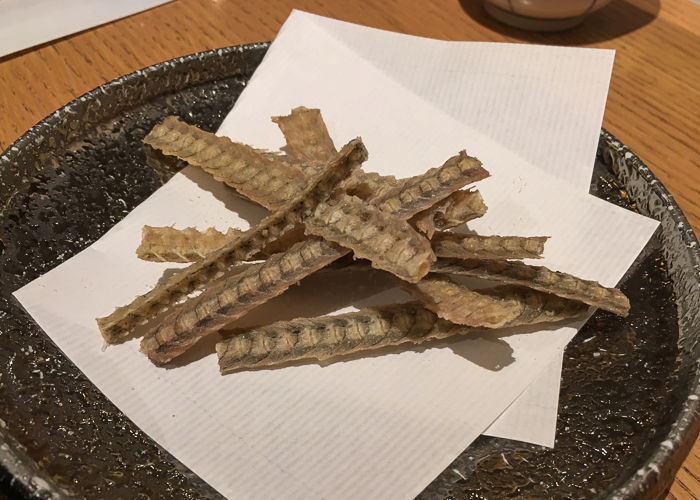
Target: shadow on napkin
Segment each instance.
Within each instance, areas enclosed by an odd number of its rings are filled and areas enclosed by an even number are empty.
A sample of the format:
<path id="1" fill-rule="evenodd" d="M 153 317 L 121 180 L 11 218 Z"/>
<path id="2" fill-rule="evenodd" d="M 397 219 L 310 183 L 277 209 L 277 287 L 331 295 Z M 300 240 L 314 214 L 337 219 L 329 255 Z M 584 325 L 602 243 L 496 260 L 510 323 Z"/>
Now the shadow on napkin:
<path id="1" fill-rule="evenodd" d="M 219 181 L 206 172 L 196 167 L 187 167 L 182 170 L 181 173 L 196 184 L 201 189 L 209 192 L 218 200 L 223 203 L 226 209 L 234 213 L 247 222 L 252 226 L 256 225 L 270 213 L 263 207 L 237 195 L 236 191 L 230 187 Z"/>

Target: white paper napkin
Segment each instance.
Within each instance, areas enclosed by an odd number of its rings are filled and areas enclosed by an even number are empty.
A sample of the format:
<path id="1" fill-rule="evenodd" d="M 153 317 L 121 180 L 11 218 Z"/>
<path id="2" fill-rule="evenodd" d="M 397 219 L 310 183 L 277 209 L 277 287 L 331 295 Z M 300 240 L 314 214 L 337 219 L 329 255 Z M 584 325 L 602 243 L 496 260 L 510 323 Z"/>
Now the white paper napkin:
<path id="1" fill-rule="evenodd" d="M 166 3 L 172 0 L 53 0 L 1 0 L 0 5 L 0 57 L 9 54 L 115 20 Z"/>
<path id="2" fill-rule="evenodd" d="M 18 299 L 55 342 L 119 408 L 154 439 L 223 494 L 235 498 L 410 498 L 418 493 L 511 404 L 575 334 L 578 324 L 534 332 L 484 334 L 417 349 L 397 349 L 386 355 L 366 356 L 325 366 L 314 364 L 218 376 L 210 339 L 204 342 L 182 367 L 168 370 L 152 366 L 133 341 L 101 351 L 102 342 L 94 320 L 150 288 L 168 266 L 138 261 L 134 254 L 142 224 L 188 226 L 241 226 L 262 216 L 261 211 L 239 200 L 196 169 L 188 169 L 166 184 L 95 244 L 17 292 Z M 482 160 L 493 176 L 478 184 L 491 210 L 473 227 L 483 234 L 549 234 L 545 264 L 612 286 L 624 273 L 655 229 L 658 223 L 585 195 L 544 173 L 488 137 L 442 113 L 311 24 L 295 16 L 286 25 L 223 126 L 221 131 L 260 147 L 276 148 L 284 143 L 268 116 L 286 113 L 299 104 L 321 108 L 338 143 L 361 134 L 372 156 L 366 169 L 403 176 L 416 174 L 439 164 L 463 147 Z M 383 292 L 380 277 L 370 281 L 319 273 L 239 324 L 294 315 L 319 314 L 398 298 L 393 292 Z"/>

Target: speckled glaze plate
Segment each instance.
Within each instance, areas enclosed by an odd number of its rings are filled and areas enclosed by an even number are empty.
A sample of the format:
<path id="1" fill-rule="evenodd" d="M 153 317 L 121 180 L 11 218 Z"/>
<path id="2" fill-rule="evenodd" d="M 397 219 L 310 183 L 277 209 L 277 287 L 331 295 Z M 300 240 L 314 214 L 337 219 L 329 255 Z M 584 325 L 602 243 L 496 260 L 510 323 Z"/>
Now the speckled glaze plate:
<path id="1" fill-rule="evenodd" d="M 66 260 L 98 238 L 164 182 L 170 173 L 154 171 L 145 163 L 140 141 L 151 127 L 167 115 L 179 115 L 204 129 L 215 130 L 238 96 L 269 45 L 257 44 L 206 52 L 165 62 L 110 82 L 69 103 L 35 126 L 0 156 L 0 491 L 27 498 L 219 498 L 215 491 L 146 436 L 100 393 L 46 336 L 10 295 L 13 291 Z M 632 312 L 626 320 L 599 311 L 571 342 L 565 354 L 556 445 L 553 449 L 481 436 L 420 494 L 420 498 L 654 498 L 667 487 L 698 432 L 698 336 L 700 332 L 700 261 L 695 236 L 671 196 L 638 158 L 610 135 L 603 131 L 590 193 L 662 221 L 660 229 L 620 284 L 631 298 Z"/>

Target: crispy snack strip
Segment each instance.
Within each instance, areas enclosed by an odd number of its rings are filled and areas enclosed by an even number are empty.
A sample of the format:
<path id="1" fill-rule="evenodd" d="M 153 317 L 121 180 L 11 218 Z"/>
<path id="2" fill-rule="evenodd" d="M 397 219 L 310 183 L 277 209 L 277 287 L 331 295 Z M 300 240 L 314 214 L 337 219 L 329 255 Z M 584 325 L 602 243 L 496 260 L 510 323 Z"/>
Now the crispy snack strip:
<path id="1" fill-rule="evenodd" d="M 264 262 L 252 265 L 242 272 L 231 276 L 224 276 L 205 290 L 198 296 L 180 305 L 165 317 L 156 330 L 143 337 L 140 348 L 155 364 L 164 364 L 186 351 L 202 337 L 241 317 L 257 306 L 282 293 L 290 286 L 349 252 L 333 243 L 314 237 L 298 243 L 285 252 L 273 255 Z"/>
<path id="2" fill-rule="evenodd" d="M 432 207 L 416 215 L 411 221 L 417 229 L 431 238 L 437 230 L 443 230 L 452 228 L 484 215 L 487 210 L 486 206 L 480 193 L 476 190 L 461 190 L 453 193 L 442 201 L 436 204 Z"/>
<path id="3" fill-rule="evenodd" d="M 277 124 L 284 136 L 288 147 L 291 153 L 300 160 L 308 164 L 312 167 L 325 164 L 334 157 L 337 152 L 320 112 L 318 109 L 311 109 L 301 106 L 291 110 L 290 115 L 273 117 L 272 121 Z"/>
<path id="4" fill-rule="evenodd" d="M 434 235 L 432 242 L 433 248 L 437 256 L 465 259 L 469 258 L 490 259 L 511 259 L 538 258 L 542 255 L 547 237 L 484 236 L 472 235 L 464 235 L 446 232 L 441 232 Z"/>
<path id="5" fill-rule="evenodd" d="M 302 359 L 325 359 L 383 347 L 409 343 L 417 344 L 458 334 L 468 333 L 468 329 L 448 323 L 416 303 L 409 303 L 368 309 L 340 315 L 279 322 L 243 333 L 219 342 L 216 347 L 221 373 L 246 369 L 270 366 Z"/>
<path id="6" fill-rule="evenodd" d="M 255 307 L 280 294 L 290 286 L 317 270 L 347 254 L 349 250 L 317 237 L 311 237 L 286 251 L 272 256 L 258 267 L 252 266 L 242 273 L 218 281 L 217 287 L 210 287 L 197 297 L 186 301 L 177 307 L 156 330 L 147 334 L 142 341 L 141 348 L 156 364 L 164 364 L 181 354 L 203 336 L 241 317 Z M 397 214 L 400 218 L 407 219 L 432 205 L 434 199 L 442 199 L 467 184 L 488 176 L 477 160 L 471 159 L 463 153 L 447 160 L 443 166 L 428 170 L 422 180 L 415 178 L 402 189 L 392 190 L 381 199 L 375 201 L 376 205 L 385 206 L 389 212 Z M 454 164 L 464 158 L 462 169 Z M 381 232 L 374 237 L 382 237 Z"/>
<path id="7" fill-rule="evenodd" d="M 431 274 L 414 285 L 405 284 L 401 285 L 422 302 L 426 308 L 434 312 L 439 316 L 454 323 L 476 327 L 497 328 L 556 321 L 563 319 L 575 317 L 585 313 L 588 308 L 585 304 L 528 288 L 510 285 L 481 290 L 472 290 L 443 276 Z"/>
<path id="8" fill-rule="evenodd" d="M 627 316 L 629 312 L 629 299 L 618 289 L 604 287 L 596 282 L 581 279 L 565 273 L 552 271 L 542 266 L 532 266 L 516 261 L 510 261 L 479 259 L 458 259 L 440 258 L 431 268 L 432 272 L 444 274 L 455 274 L 519 285 L 549 293 L 565 298 L 578 301 L 612 312 L 621 316 Z"/>
<path id="9" fill-rule="evenodd" d="M 339 244 L 344 247 L 352 249 L 356 257 L 370 259 L 373 267 L 385 270 L 409 282 L 415 282 L 421 279 L 429 270 L 435 259 L 429 240 L 417 233 L 406 221 L 386 213 L 354 196 L 340 195 L 317 205 L 312 216 L 305 220 L 306 232 Z"/>
<path id="10" fill-rule="evenodd" d="M 144 322 L 149 318 L 170 308 L 175 301 L 192 292 L 225 273 L 238 263 L 251 257 L 286 233 L 294 230 L 302 219 L 311 213 L 317 204 L 327 197 L 337 183 L 351 174 L 367 156 L 367 150 L 358 138 L 347 144 L 323 172 L 317 176 L 302 192 L 276 212 L 269 216 L 256 226 L 230 241 L 220 249 L 174 274 L 164 283 L 157 286 L 146 294 L 138 297 L 129 305 L 116 309 L 111 315 L 98 319 L 98 324 L 107 342 L 117 342 L 126 337 L 134 325 Z"/>
<path id="11" fill-rule="evenodd" d="M 228 240 L 229 241 L 242 235 L 243 231 L 235 229 L 229 229 L 225 234 L 213 228 L 209 228 L 203 231 L 191 227 L 180 230 L 169 227 L 162 227 L 144 226 L 142 232 L 142 241 L 136 252 L 139 259 L 156 262 L 194 262 L 200 260 L 206 255 L 224 246 Z"/>
<path id="12" fill-rule="evenodd" d="M 299 169 L 282 161 L 276 157 L 263 153 L 243 144 L 232 142 L 227 138 L 214 135 L 182 122 L 177 117 L 168 117 L 160 124 L 155 126 L 145 139 L 144 143 L 166 155 L 174 156 L 202 169 L 210 173 L 217 179 L 236 189 L 239 193 L 271 210 L 277 209 L 297 196 L 308 184 L 307 178 Z"/>
<path id="13" fill-rule="evenodd" d="M 440 167 L 430 169 L 420 176 L 411 177 L 392 190 L 376 203 L 381 210 L 389 212 L 399 217 L 410 218 L 418 212 L 432 206 L 468 184 L 484 179 L 489 175 L 478 159 L 468 156 L 466 152 L 462 151 L 456 155 L 450 158 Z"/>
<path id="14" fill-rule="evenodd" d="M 220 249 L 228 242 L 243 235 L 244 231 L 231 228 L 225 234 L 211 227 L 201 232 L 193 227 L 180 230 L 169 227 L 161 227 L 143 226 L 141 243 L 137 250 L 137 256 L 143 260 L 155 262 L 197 262 L 209 253 Z M 249 260 L 262 260 L 275 253 L 283 251 L 305 238 L 303 224 L 280 235 L 273 241 L 269 241 L 262 250 L 251 256 Z"/>

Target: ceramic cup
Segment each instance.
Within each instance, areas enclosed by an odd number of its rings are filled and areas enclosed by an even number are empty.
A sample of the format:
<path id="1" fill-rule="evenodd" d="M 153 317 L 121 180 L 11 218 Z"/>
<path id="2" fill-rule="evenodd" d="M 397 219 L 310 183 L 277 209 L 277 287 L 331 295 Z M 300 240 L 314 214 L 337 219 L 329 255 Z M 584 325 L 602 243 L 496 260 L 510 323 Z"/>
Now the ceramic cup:
<path id="1" fill-rule="evenodd" d="M 557 31 L 571 28 L 582 22 L 586 15 L 608 4 L 612 0 L 484 0 L 484 7 L 491 16 L 509 25 L 524 29 L 535 31 Z"/>

